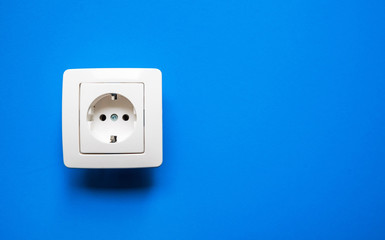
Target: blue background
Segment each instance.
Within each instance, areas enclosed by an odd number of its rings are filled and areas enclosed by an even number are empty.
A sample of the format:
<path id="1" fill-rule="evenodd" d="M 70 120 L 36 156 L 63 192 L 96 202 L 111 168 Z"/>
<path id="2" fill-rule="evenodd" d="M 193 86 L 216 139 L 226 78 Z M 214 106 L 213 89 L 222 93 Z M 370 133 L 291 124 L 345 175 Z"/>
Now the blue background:
<path id="1" fill-rule="evenodd" d="M 1 98 L 0 239 L 385 239 L 385 1 L 375 1 L 115 1 L 6 1 L 0 0 L 0 56 Z M 156 67 L 163 71 L 164 164 L 160 168 L 136 170 L 89 170 L 67 169 L 62 163 L 61 118 L 61 99 L 62 75 L 65 69 L 90 67 Z"/>

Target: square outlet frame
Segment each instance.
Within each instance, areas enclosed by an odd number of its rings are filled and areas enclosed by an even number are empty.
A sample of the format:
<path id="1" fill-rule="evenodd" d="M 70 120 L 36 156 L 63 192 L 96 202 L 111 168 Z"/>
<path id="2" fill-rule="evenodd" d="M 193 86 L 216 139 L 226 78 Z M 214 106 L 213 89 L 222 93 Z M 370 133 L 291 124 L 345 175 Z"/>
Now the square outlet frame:
<path id="1" fill-rule="evenodd" d="M 63 160 L 66 167 L 73 168 L 134 168 L 157 167 L 161 165 L 163 160 L 162 139 L 162 75 L 161 70 L 149 68 L 102 68 L 98 69 L 69 69 L 64 72 L 63 77 L 62 104 L 62 130 L 63 152 Z M 143 104 L 144 114 L 144 153 L 97 153 L 93 154 L 80 152 L 80 139 L 79 135 L 80 131 L 79 121 L 80 103 L 80 87 L 82 83 L 143 83 L 144 93 L 144 100 Z"/>

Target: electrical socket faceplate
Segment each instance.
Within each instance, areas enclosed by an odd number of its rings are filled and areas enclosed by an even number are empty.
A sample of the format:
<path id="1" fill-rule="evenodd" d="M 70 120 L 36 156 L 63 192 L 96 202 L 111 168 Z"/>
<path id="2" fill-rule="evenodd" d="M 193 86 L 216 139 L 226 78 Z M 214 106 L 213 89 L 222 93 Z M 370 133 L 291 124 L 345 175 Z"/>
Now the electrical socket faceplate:
<path id="1" fill-rule="evenodd" d="M 71 69 L 65 71 L 63 78 L 62 121 L 63 143 L 63 157 L 65 166 L 73 168 L 125 168 L 156 167 L 162 164 L 162 79 L 161 72 L 157 69 Z"/>

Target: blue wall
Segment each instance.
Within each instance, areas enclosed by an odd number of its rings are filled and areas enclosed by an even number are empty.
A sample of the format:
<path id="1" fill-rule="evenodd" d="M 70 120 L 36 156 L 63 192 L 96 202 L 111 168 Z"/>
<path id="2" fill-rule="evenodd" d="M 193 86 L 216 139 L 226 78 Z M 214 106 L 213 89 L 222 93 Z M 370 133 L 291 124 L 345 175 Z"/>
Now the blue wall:
<path id="1" fill-rule="evenodd" d="M 2 1 L 0 5 L 0 77 L 1 147 L 0 188 L 0 239 L 297 239 L 385 239 L 385 1 L 379 1 L 146 1 Z M 88 67 L 156 67 L 163 71 L 164 120 L 164 163 L 160 168 L 139 170 L 78 170 L 65 168 L 62 162 L 61 133 L 61 98 L 62 76 L 65 69 Z"/>

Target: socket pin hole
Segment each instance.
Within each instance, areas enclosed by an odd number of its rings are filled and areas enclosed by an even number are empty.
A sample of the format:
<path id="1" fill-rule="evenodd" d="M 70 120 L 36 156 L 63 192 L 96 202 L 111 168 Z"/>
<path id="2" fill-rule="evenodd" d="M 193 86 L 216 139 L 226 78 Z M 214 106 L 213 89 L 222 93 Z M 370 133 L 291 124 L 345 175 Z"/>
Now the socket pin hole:
<path id="1" fill-rule="evenodd" d="M 99 118 L 101 121 L 105 121 L 106 120 L 106 116 L 103 114 L 101 114 Z"/>
<path id="2" fill-rule="evenodd" d="M 128 114 L 124 114 L 122 117 L 124 121 L 128 121 L 129 119 L 129 115 Z"/>

